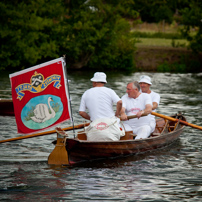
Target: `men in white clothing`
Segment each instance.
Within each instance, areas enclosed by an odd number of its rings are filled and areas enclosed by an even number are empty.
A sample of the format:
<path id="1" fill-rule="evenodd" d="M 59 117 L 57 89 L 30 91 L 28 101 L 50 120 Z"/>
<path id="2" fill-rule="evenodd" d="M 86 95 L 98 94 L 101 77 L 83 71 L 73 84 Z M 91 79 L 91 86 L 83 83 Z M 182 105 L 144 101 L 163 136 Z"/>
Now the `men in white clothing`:
<path id="1" fill-rule="evenodd" d="M 122 101 L 119 97 L 115 92 L 115 91 L 111 89 L 104 86 L 106 82 L 107 84 L 106 78 L 106 74 L 102 72 L 96 72 L 91 80 L 93 87 L 84 92 L 82 96 L 79 110 L 79 114 L 84 118 L 93 121 L 87 129 L 87 140 L 92 141 L 100 141 L 115 140 L 119 140 L 123 133 L 120 131 L 119 124 L 120 120 L 115 117 L 119 117 L 122 106 Z M 113 109 L 113 108 L 113 104 L 116 104 L 116 114 Z M 111 127 L 111 132 L 106 132 L 110 129 Z M 87 114 L 86 109 L 89 109 Z M 115 130 L 112 129 L 114 126 Z"/>
<path id="2" fill-rule="evenodd" d="M 149 76 L 143 75 L 141 76 L 140 77 L 139 83 L 140 85 L 141 91 L 144 93 L 146 93 L 150 95 L 152 99 L 152 111 L 154 111 L 155 112 L 160 102 L 160 95 L 157 93 L 151 90 L 150 89 L 151 84 L 152 86 L 151 79 Z M 153 131 L 152 132 L 154 131 L 156 125 L 155 116 L 151 115 L 150 115 L 152 118 L 152 122 L 151 120 L 150 126 L 151 126 Z"/>
<path id="3" fill-rule="evenodd" d="M 132 130 L 134 134 L 136 134 L 137 135 L 135 139 L 141 139 L 149 137 L 152 131 L 152 129 L 150 125 L 151 120 L 151 116 L 146 116 L 151 113 L 152 109 L 152 103 L 151 96 L 145 93 L 141 93 L 139 83 L 136 81 L 128 84 L 126 94 L 122 97 L 123 107 L 122 105 L 121 115 L 121 119 L 127 121 L 124 121 L 124 125 L 127 132 L 128 131 Z M 127 120 L 127 116 L 131 116 L 129 115 L 136 115 L 138 118 Z"/>

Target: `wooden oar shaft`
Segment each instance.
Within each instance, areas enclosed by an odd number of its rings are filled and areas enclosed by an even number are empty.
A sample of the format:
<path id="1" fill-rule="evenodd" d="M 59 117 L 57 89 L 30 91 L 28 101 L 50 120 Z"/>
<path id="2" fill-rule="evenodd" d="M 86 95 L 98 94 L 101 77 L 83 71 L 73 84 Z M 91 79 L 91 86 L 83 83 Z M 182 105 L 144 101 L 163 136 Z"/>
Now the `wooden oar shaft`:
<path id="1" fill-rule="evenodd" d="M 41 136 L 45 135 L 49 135 L 57 132 L 55 131 L 57 130 L 50 130 L 52 131 L 47 131 L 39 133 L 29 135 L 23 136 L 18 137 L 4 140 L 1 140 L 0 143 L 9 142 L 19 140 L 30 138 Z M 84 127 L 89 125 L 89 123 L 85 123 L 87 124 L 80 124 L 73 127 L 73 126 L 65 128 L 62 129 L 66 131 L 67 131 L 75 129 L 85 128 Z"/>
<path id="2" fill-rule="evenodd" d="M 29 135 L 17 137 L 4 140 L 0 140 L 0 143 L 9 142 L 19 140 L 30 138 L 37 137 L 41 136 L 48 135 L 55 133 L 56 133 L 56 130 L 50 130 L 52 131 L 47 131 L 39 133 Z M 67 131 L 75 129 L 85 128 L 84 127 L 89 125 L 91 123 L 86 123 L 84 124 L 80 124 L 73 127 L 73 126 L 65 128 L 64 128 L 61 130 Z M 131 116 L 128 116 L 128 119 L 137 118 L 137 116 L 135 115 Z"/>
<path id="3" fill-rule="evenodd" d="M 130 119 L 137 118 L 137 116 L 135 115 L 130 115 L 132 116 L 127 116 L 128 120 Z"/>
<path id="4" fill-rule="evenodd" d="M 137 118 L 137 115 L 130 115 L 132 116 L 127 116 L 128 121 L 130 119 Z M 148 116 L 146 115 L 144 115 L 144 114 L 140 117 L 144 116 Z M 122 121 L 123 121 L 123 120 L 122 119 Z"/>
<path id="5" fill-rule="evenodd" d="M 192 124 L 182 120 L 177 119 L 167 116 L 154 112 L 150 113 L 155 116 L 157 116 L 171 121 L 178 122 L 178 121 L 182 124 L 188 126 L 201 130 L 202 130 L 202 127 L 197 125 Z"/>

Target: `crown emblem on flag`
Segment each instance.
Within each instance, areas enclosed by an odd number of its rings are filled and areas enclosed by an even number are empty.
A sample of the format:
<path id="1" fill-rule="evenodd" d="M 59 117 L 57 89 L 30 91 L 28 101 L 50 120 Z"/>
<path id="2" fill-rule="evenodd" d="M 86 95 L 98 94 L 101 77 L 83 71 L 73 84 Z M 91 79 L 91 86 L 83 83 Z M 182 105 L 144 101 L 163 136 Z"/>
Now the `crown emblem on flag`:
<path id="1" fill-rule="evenodd" d="M 31 82 L 30 82 L 32 86 L 37 88 L 38 86 L 42 84 L 44 80 L 44 76 L 42 74 L 35 72 L 35 73 L 31 78 Z"/>

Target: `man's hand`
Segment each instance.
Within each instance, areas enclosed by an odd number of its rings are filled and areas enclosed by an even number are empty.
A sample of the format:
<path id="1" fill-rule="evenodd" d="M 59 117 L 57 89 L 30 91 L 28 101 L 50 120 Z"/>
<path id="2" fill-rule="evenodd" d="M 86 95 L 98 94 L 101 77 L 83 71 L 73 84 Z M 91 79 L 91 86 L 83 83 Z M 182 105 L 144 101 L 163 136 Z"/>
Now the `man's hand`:
<path id="1" fill-rule="evenodd" d="M 128 120 L 127 115 L 124 113 L 122 113 L 120 118 L 123 122 L 124 121 Z"/>
<path id="2" fill-rule="evenodd" d="M 79 111 L 80 116 L 81 116 L 86 119 L 89 120 L 90 120 L 90 116 L 85 112 L 81 111 Z"/>
<path id="3" fill-rule="evenodd" d="M 136 115 L 138 119 L 144 114 L 144 110 L 140 111 L 139 111 Z"/>

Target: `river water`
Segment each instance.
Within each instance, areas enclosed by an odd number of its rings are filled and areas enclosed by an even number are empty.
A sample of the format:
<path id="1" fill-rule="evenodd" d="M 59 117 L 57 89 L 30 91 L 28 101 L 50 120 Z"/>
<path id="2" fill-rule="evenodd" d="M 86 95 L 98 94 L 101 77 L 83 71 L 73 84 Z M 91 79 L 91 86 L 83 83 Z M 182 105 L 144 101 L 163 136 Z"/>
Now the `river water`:
<path id="1" fill-rule="evenodd" d="M 93 162 L 87 162 L 75 167 L 51 166 L 47 164 L 47 160 L 48 156 L 54 147 L 51 142 L 57 138 L 55 134 L 0 144 L 0 201 L 90 201 L 157 201 L 161 202 L 174 201 L 202 201 L 202 131 L 187 126 L 177 142 L 166 148 L 142 155 L 116 159 L 105 160 Z M 157 112 L 166 115 L 170 115 L 179 111 L 184 112 L 188 122 L 202 126 L 202 74 L 182 74 L 160 73 L 143 73 L 137 72 L 132 74 L 112 73 L 107 73 L 108 77 L 108 81 L 107 86 L 115 90 L 120 97 L 125 93 L 127 83 L 134 80 L 138 80 L 140 75 L 146 74 L 152 77 L 152 89 L 161 95 L 161 102 Z M 78 114 L 79 105 L 81 96 L 85 90 L 91 87 L 91 83 L 89 79 L 92 78 L 94 72 L 69 72 L 68 77 L 71 81 L 69 85 L 71 95 L 73 115 L 76 125 L 84 121 Z M 16 125 L 14 117 L 0 116 L 0 138 L 1 140 L 20 136 L 16 132 Z M 10 90 L 10 85 L 8 75 L 0 75 L 0 90 Z M 1 91 L 1 96 L 10 96 L 10 91 Z M 67 122 L 61 126 L 64 127 L 70 126 L 71 122 Z"/>

